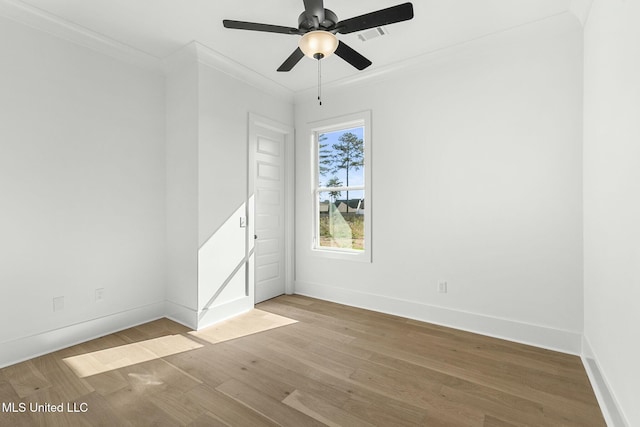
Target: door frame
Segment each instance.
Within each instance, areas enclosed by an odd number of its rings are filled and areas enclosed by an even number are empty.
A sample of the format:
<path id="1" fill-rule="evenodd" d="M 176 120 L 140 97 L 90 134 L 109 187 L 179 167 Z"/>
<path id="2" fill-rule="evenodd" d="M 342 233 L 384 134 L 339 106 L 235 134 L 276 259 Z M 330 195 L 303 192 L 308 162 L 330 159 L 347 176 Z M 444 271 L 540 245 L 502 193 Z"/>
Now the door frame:
<path id="1" fill-rule="evenodd" d="M 255 155 L 257 147 L 257 128 L 262 127 L 284 135 L 284 183 L 285 189 L 284 212 L 284 281 L 285 294 L 289 295 L 295 293 L 295 241 L 294 237 L 295 227 L 295 212 L 294 205 L 295 183 L 295 132 L 293 127 L 252 112 L 248 116 L 248 134 L 247 201 L 247 229 L 246 260 L 253 259 L 255 246 L 254 237 L 254 223 L 255 213 L 254 198 L 256 166 Z M 255 295 L 254 289 L 249 288 L 255 286 L 255 269 L 249 269 L 247 276 L 247 296 L 250 292 Z"/>

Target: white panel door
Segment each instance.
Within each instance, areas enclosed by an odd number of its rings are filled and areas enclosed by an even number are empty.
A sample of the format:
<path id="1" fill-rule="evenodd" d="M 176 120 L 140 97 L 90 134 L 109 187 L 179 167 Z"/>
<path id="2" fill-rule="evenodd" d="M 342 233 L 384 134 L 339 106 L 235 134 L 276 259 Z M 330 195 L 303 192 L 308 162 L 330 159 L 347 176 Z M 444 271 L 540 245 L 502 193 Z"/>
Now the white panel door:
<path id="1" fill-rule="evenodd" d="M 281 128 L 270 122 L 252 115 L 250 119 L 250 171 L 253 177 L 253 184 L 250 177 L 250 196 L 253 195 L 253 229 L 255 235 L 254 250 L 255 261 L 254 294 L 256 303 L 284 294 L 286 290 L 287 272 L 287 220 L 287 172 L 286 168 L 287 152 L 287 139 L 293 136 L 288 128 Z"/>

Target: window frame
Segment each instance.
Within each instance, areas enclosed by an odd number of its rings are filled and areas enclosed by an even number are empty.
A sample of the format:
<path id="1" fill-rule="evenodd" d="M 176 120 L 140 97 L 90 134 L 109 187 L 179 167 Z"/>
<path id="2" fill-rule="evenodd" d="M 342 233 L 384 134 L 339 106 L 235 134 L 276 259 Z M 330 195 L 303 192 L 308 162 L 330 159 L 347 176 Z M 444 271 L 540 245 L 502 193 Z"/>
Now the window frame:
<path id="1" fill-rule="evenodd" d="M 311 187 L 310 192 L 312 200 L 313 225 L 311 232 L 311 252 L 316 256 L 328 258 L 366 262 L 372 262 L 372 189 L 371 185 L 372 159 L 371 111 L 365 111 L 314 122 L 309 124 L 311 143 Z M 322 247 L 318 245 L 320 224 L 319 217 L 320 204 L 319 193 L 330 191 L 346 191 L 347 187 L 351 191 L 363 191 L 365 203 L 364 216 L 364 246 L 362 250 L 327 247 Z M 350 129 L 350 128 L 363 127 L 364 153 L 364 185 L 333 187 L 320 187 L 319 164 L 319 143 L 318 138 L 320 134 Z"/>

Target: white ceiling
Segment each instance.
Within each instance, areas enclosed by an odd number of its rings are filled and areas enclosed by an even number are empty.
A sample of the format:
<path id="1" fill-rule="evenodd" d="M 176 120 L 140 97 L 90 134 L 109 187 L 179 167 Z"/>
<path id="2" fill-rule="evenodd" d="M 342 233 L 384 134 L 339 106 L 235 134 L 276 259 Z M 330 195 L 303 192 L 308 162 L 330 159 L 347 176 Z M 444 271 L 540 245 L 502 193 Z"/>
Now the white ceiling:
<path id="1" fill-rule="evenodd" d="M 243 65 L 293 91 L 299 91 L 316 86 L 317 70 L 315 61 L 305 58 L 289 73 L 279 73 L 275 71 L 297 46 L 298 36 L 226 29 L 222 25 L 222 19 L 230 19 L 297 27 L 297 18 L 304 8 L 303 0 L 25 0 L 3 0 L 14 4 L 22 3 L 159 58 L 165 58 L 193 40 Z M 357 34 L 339 35 L 340 39 L 372 61 L 373 65 L 364 71 L 358 71 L 335 55 L 323 61 L 323 81 L 329 82 L 368 72 L 449 46 L 570 11 L 575 12 L 575 3 L 582 0 L 413 0 L 415 19 L 386 27 L 388 35 L 363 42 L 358 39 Z M 398 4 L 404 0 L 325 0 L 325 7 L 334 11 L 341 20 Z"/>

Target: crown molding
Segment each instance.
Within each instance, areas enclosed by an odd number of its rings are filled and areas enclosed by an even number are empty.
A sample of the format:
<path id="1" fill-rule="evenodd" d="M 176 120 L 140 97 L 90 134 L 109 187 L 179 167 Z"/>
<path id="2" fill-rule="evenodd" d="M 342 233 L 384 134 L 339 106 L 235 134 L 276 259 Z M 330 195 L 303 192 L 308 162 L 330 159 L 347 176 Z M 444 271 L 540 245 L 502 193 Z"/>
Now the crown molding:
<path id="1" fill-rule="evenodd" d="M 265 93 L 293 103 L 294 92 L 266 77 L 238 63 L 214 50 L 195 41 L 188 44 L 177 52 L 163 59 L 159 58 L 64 19 L 38 8 L 26 4 L 19 0 L 0 0 L 0 16 L 44 32 L 91 50 L 160 74 L 170 72 L 189 57 L 194 58 L 201 64 L 220 71 L 246 83 Z"/>
<path id="2" fill-rule="evenodd" d="M 198 63 L 222 72 L 247 84 L 267 94 L 288 102 L 293 102 L 295 92 L 289 89 L 253 70 L 240 64 L 216 51 L 194 40 L 195 53 L 196 52 Z"/>
<path id="3" fill-rule="evenodd" d="M 0 16 L 71 42 L 75 44 L 122 61 L 156 72 L 162 72 L 162 61 L 156 57 L 81 26 L 40 9 L 26 4 L 18 0 L 0 0 Z"/>
<path id="4" fill-rule="evenodd" d="M 163 69 L 163 73 L 168 76 L 177 72 L 178 72 L 187 66 L 195 66 L 199 63 L 196 42 L 191 42 L 166 57 L 162 59 Z"/>
<path id="5" fill-rule="evenodd" d="M 568 10 L 558 14 L 491 33 L 482 35 L 456 44 L 444 46 L 422 54 L 394 63 L 369 70 L 362 71 L 350 76 L 322 84 L 325 95 L 360 86 L 368 86 L 380 84 L 390 79 L 397 79 L 410 74 L 422 71 L 447 60 L 453 56 L 464 52 L 476 54 L 482 50 L 493 49 L 499 43 L 510 45 L 516 40 L 524 42 L 531 39 L 532 34 L 541 34 L 546 38 L 551 38 L 564 32 L 569 28 L 579 29 L 580 27 L 576 22 L 573 11 Z M 313 95 L 317 89 L 313 86 L 295 92 L 295 104 L 304 103 L 314 99 Z M 578 1 L 591 2 L 591 0 L 575 0 Z"/>
<path id="6" fill-rule="evenodd" d="M 594 0 L 571 0 L 569 11 L 579 20 L 583 27 L 585 26 L 588 20 L 591 9 Z"/>
<path id="7" fill-rule="evenodd" d="M 289 102 L 307 97 L 315 88 L 310 88 L 294 91 L 240 64 L 218 52 L 196 41 L 191 42 L 176 52 L 165 58 L 159 58 L 64 19 L 38 8 L 26 4 L 19 0 L 0 0 L 0 16 L 47 33 L 88 49 L 160 74 L 171 72 L 179 63 L 183 63 L 189 57 L 196 60 L 199 64 L 215 69 L 243 82 L 267 94 Z M 325 84 L 325 91 L 338 90 L 359 85 L 372 84 L 382 81 L 399 72 L 417 69 L 432 61 L 434 57 L 461 46 L 449 46 L 383 67 L 361 73 Z M 564 14 L 570 14 L 577 18 L 583 26 L 587 21 L 593 0 L 571 0 L 570 7 Z M 482 39 L 496 34 L 490 34 L 478 38 Z"/>
<path id="8" fill-rule="evenodd" d="M 177 51 L 168 56 L 163 60 L 164 66 L 164 74 L 169 75 L 177 71 L 190 64 L 198 64 L 219 71 L 244 83 L 249 85 L 262 92 L 284 101 L 289 102 L 293 102 L 295 92 L 258 73 L 249 68 L 242 65 L 214 50 L 196 41 L 192 41 Z"/>

